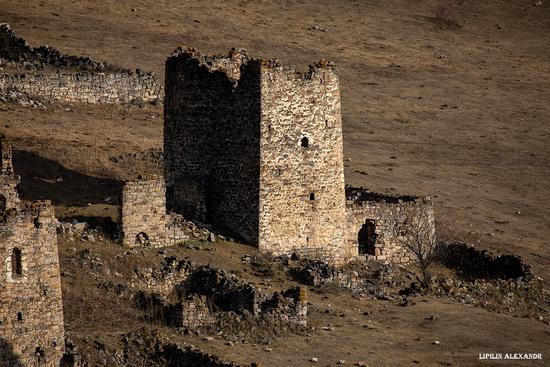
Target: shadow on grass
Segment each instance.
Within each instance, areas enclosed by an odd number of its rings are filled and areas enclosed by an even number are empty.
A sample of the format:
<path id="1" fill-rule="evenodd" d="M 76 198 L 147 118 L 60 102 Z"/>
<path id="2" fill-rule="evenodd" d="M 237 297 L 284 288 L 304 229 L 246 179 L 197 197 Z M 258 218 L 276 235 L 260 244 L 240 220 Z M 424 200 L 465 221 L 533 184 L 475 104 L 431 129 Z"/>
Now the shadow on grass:
<path id="1" fill-rule="evenodd" d="M 57 162 L 40 156 L 32 152 L 20 150 L 13 150 L 13 157 L 14 171 L 21 177 L 21 181 L 17 188 L 20 196 L 24 200 L 51 200 L 54 205 L 77 206 L 83 206 L 89 204 L 105 203 L 105 198 L 110 197 L 118 201 L 122 188 L 122 182 L 114 179 L 96 177 L 83 174 L 69 169 Z"/>

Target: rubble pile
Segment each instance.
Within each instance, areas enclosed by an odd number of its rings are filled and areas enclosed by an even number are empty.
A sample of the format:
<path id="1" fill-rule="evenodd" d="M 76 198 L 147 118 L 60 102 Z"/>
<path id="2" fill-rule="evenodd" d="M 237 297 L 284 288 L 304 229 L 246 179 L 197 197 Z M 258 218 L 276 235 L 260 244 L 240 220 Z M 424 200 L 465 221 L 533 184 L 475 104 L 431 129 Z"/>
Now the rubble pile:
<path id="1" fill-rule="evenodd" d="M 305 327 L 307 323 L 307 290 L 302 287 L 292 288 L 285 291 L 265 294 L 250 283 L 244 282 L 235 275 L 209 266 L 196 267 L 190 261 L 169 258 L 161 269 L 147 270 L 139 275 L 145 279 L 154 279 L 154 283 L 141 283 L 144 288 L 136 293 L 135 300 L 138 307 L 144 311 L 149 319 L 178 328 L 183 332 L 202 330 L 223 332 L 229 335 L 241 328 L 233 328 L 237 322 L 259 323 L 275 325 L 280 329 L 290 329 L 286 324 L 295 324 Z"/>

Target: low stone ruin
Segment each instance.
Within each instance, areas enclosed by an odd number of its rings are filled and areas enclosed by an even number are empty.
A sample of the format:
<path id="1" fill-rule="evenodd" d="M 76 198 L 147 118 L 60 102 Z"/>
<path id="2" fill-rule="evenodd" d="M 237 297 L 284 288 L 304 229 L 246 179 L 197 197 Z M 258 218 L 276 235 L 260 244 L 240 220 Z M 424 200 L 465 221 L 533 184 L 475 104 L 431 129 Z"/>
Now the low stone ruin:
<path id="1" fill-rule="evenodd" d="M 504 280 L 511 279 L 518 279 L 522 278 L 528 280 L 534 278 L 530 268 L 521 257 L 509 254 L 494 253 L 486 249 L 479 249 L 472 245 L 461 243 L 446 243 L 440 245 L 438 257 L 443 264 L 448 267 L 459 271 L 462 277 L 472 279 L 500 279 Z"/>
<path id="2" fill-rule="evenodd" d="M 156 176 L 149 177 L 139 177 L 135 180 L 127 181 L 123 187 L 122 196 L 121 221 L 122 223 L 122 242 L 124 246 L 131 247 L 137 246 L 154 247 L 160 247 L 177 244 L 189 239 L 184 227 L 180 225 L 184 220 L 180 217 L 166 213 L 166 196 L 164 180 Z"/>
<path id="3" fill-rule="evenodd" d="M 143 289 L 137 293 L 136 298 L 137 305 L 148 313 L 150 318 L 168 325 L 188 329 L 195 329 L 215 323 L 219 317 L 226 313 L 256 318 L 271 318 L 283 322 L 307 325 L 307 292 L 305 288 L 300 287 L 270 294 L 265 294 L 251 284 L 242 281 L 235 275 L 207 266 L 196 267 L 188 260 L 176 260 L 172 258 L 167 260 L 166 264 L 157 271 L 147 273 L 160 280 L 152 285 L 147 281 L 137 285 Z"/>
<path id="4" fill-rule="evenodd" d="M 406 264 L 415 260 L 414 255 L 403 246 L 407 234 L 417 226 L 422 226 L 430 234 L 435 235 L 435 223 L 433 206 L 429 197 L 400 196 L 394 196 L 372 192 L 366 189 L 347 186 L 346 191 L 347 205 L 346 209 L 347 223 L 347 237 L 350 242 L 357 243 L 359 247 L 359 257 L 364 256 L 399 264 Z"/>
<path id="5" fill-rule="evenodd" d="M 140 176 L 136 179 L 125 182 L 122 193 L 121 206 L 121 236 L 123 245 L 127 247 L 163 247 L 182 243 L 190 239 L 212 242 L 216 241 L 216 236 L 206 228 L 187 220 L 181 214 L 168 213 L 166 209 L 166 191 L 163 177 L 151 175 L 149 176 Z M 223 240 L 225 237 L 220 236 Z"/>

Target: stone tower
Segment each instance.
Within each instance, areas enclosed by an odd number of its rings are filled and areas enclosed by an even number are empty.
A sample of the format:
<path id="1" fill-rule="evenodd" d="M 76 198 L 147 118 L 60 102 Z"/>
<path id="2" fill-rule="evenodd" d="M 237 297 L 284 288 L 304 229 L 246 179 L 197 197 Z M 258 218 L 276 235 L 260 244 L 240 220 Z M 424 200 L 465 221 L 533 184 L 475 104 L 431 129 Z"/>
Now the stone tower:
<path id="1" fill-rule="evenodd" d="M 57 223 L 53 208 L 49 202 L 34 202 L 23 209 L 7 211 L 0 220 L 0 365 L 12 367 L 30 366 L 51 367 L 58 367 L 64 350 L 64 328 L 56 228 Z"/>
<path id="2" fill-rule="evenodd" d="M 345 240 L 346 220 L 341 113 L 338 77 L 331 63 L 322 61 L 312 65 L 306 74 L 281 65 L 277 60 L 266 61 L 249 57 L 244 50 L 233 49 L 227 56 L 205 56 L 192 49 L 179 48 L 166 62 L 164 151 L 168 207 L 193 219 L 207 221 L 238 235 L 246 242 L 258 245 L 261 251 L 276 254 L 299 253 L 306 256 L 336 261 L 348 259 L 357 253 L 357 249 L 349 246 Z"/>
<path id="3" fill-rule="evenodd" d="M 0 214 L 3 210 L 16 207 L 19 203 L 18 193 L 17 195 L 16 187 L 19 182 L 19 177 L 14 174 L 12 162 L 12 150 L 11 145 L 0 136 Z"/>

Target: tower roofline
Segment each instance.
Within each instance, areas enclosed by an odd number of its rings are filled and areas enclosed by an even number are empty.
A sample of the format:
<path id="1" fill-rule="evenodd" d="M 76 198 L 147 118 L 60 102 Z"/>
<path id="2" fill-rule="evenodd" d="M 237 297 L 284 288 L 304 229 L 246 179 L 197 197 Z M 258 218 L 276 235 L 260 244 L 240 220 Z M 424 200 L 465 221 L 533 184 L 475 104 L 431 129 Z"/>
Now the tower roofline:
<path id="1" fill-rule="evenodd" d="M 336 64 L 324 58 L 310 64 L 307 71 L 299 70 L 295 65 L 284 65 L 279 58 L 267 59 L 251 57 L 245 48 L 232 48 L 225 54 L 205 54 L 193 47 L 182 45 L 174 50 L 171 56 L 167 59 L 167 63 L 180 61 L 185 62 L 191 61 L 211 72 L 224 72 L 229 78 L 234 80 L 240 78 L 240 73 L 235 73 L 234 67 L 242 68 L 242 65 L 257 65 L 260 69 L 262 73 L 279 72 L 295 76 L 299 79 L 308 80 L 313 79 L 315 75 L 321 72 L 328 72 L 336 74 Z"/>

